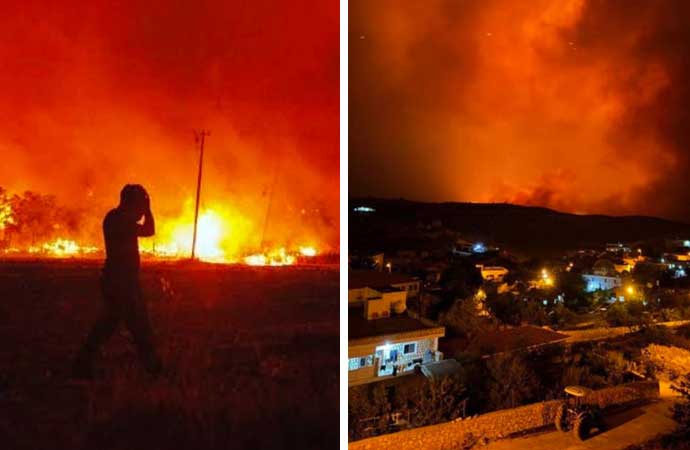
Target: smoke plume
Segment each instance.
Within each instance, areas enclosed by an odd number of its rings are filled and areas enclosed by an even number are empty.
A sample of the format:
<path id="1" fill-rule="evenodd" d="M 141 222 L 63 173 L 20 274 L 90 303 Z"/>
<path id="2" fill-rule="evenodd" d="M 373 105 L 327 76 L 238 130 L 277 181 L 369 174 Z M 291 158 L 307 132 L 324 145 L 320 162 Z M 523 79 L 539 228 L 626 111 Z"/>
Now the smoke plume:
<path id="1" fill-rule="evenodd" d="M 267 240 L 277 242 L 309 236 L 325 246 L 338 247 L 338 131 L 339 53 L 337 2 L 302 0 L 287 3 L 267 0 L 249 1 L 75 1 L 54 2 L 30 0 L 22 2 L 5 2 L 0 20 L 0 113 L 0 185 L 13 194 L 28 190 L 56 196 L 58 204 L 89 211 L 94 220 L 83 232 L 100 242 L 99 225 L 104 213 L 117 203 L 120 188 L 126 183 L 141 183 L 150 190 L 154 211 L 161 218 L 176 217 L 186 211 L 195 191 L 198 151 L 192 131 L 201 128 L 212 130 L 207 140 L 202 207 L 223 206 L 249 224 L 255 242 L 265 229 Z"/>
<path id="2" fill-rule="evenodd" d="M 690 221 L 690 194 L 685 181 L 690 172 L 690 58 L 690 3 L 682 0 L 643 1 L 561 0 L 510 1 L 506 0 L 468 1 L 432 0 L 427 2 L 367 1 L 355 0 L 350 3 L 350 187 L 352 193 L 435 201 L 515 202 L 584 213 L 649 214 Z"/>

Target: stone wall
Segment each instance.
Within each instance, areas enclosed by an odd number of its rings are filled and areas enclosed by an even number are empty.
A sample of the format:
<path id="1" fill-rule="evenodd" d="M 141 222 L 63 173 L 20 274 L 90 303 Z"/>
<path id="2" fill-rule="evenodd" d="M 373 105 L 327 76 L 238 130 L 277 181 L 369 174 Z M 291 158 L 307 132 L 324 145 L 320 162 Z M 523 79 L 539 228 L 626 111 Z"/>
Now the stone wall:
<path id="1" fill-rule="evenodd" d="M 645 382 L 636 382 L 598 390 L 594 391 L 591 395 L 586 397 L 586 403 L 595 404 L 602 408 L 607 408 L 615 406 L 619 406 L 643 400 L 650 400 L 659 397 L 659 386 L 657 381 L 649 381 Z"/>
<path id="2" fill-rule="evenodd" d="M 523 406 L 518 408 L 501 410 L 465 419 L 379 436 L 349 443 L 349 450 L 441 450 L 461 448 L 463 444 L 474 439 L 488 439 L 493 440 L 507 437 L 512 434 L 523 432 L 551 425 L 553 423 L 558 401 L 549 401 Z M 638 382 L 595 391 L 587 400 L 604 408 L 659 397 L 658 384 L 654 382 Z"/>
<path id="3" fill-rule="evenodd" d="M 622 327 L 608 327 L 579 330 L 559 330 L 560 333 L 563 333 L 568 335 L 566 342 L 576 342 L 600 340 L 607 339 L 631 333 L 632 331 L 630 327 L 620 326 Z M 672 321 L 655 323 L 658 326 L 663 326 L 671 328 L 676 328 L 685 325 L 690 324 L 690 320 L 682 320 L 678 321 Z"/>

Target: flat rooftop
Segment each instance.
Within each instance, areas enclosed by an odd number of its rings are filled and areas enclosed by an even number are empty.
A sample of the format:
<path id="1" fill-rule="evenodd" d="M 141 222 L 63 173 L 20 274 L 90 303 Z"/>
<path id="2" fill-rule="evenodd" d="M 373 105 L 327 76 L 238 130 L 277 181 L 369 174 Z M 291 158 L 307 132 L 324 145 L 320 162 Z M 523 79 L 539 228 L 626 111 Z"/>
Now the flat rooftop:
<path id="1" fill-rule="evenodd" d="M 355 307 L 349 308 L 348 315 L 348 340 L 380 336 L 393 335 L 401 333 L 416 331 L 431 330 L 439 327 L 427 326 L 422 322 L 407 315 L 407 313 L 399 314 L 393 314 L 392 317 L 368 320 L 364 316 L 363 307 Z"/>
<path id="2" fill-rule="evenodd" d="M 375 289 L 380 289 L 395 284 L 417 281 L 414 277 L 397 273 L 391 273 L 380 271 L 350 270 L 348 273 L 348 289 L 357 289 L 367 287 Z"/>

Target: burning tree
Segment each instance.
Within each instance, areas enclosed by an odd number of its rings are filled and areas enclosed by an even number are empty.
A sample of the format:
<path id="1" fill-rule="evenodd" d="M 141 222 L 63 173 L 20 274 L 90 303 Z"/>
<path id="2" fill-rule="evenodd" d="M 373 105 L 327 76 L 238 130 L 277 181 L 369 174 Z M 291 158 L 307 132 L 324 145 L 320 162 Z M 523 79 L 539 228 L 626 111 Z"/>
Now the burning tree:
<path id="1" fill-rule="evenodd" d="M 7 235 L 7 228 L 14 224 L 12 210 L 7 192 L 4 188 L 0 187 L 0 249 L 3 249 L 9 246 Z"/>
<path id="2" fill-rule="evenodd" d="M 37 250 L 43 245 L 60 240 L 67 242 L 66 238 L 75 236 L 81 232 L 83 223 L 82 216 L 79 211 L 58 205 L 54 196 L 27 191 L 22 194 L 10 196 L 5 189 L 0 188 L 0 230 L 2 230 L 0 245 L 5 250 L 12 248 L 25 248 Z"/>

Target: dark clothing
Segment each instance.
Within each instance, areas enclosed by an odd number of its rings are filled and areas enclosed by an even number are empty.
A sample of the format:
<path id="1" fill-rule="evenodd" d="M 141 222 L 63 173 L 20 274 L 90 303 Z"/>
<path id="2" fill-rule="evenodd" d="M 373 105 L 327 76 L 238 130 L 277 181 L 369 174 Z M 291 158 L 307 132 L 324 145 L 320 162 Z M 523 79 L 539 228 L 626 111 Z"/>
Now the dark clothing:
<path id="1" fill-rule="evenodd" d="M 129 282 L 125 283 L 103 278 L 101 282 L 102 293 L 104 301 L 104 309 L 89 335 L 85 344 L 80 353 L 77 364 L 82 366 L 85 370 L 90 372 L 95 358 L 103 345 L 114 333 L 122 321 L 133 337 L 139 356 L 147 370 L 154 372 L 158 370 L 159 363 L 152 344 L 152 333 L 147 309 L 142 298 L 138 281 L 134 284 Z"/>
<path id="2" fill-rule="evenodd" d="M 108 277 L 112 276 L 128 278 L 138 277 L 140 262 L 138 243 L 138 237 L 153 235 L 148 227 L 150 219 L 147 217 L 145 225 L 138 224 L 132 217 L 130 213 L 120 208 L 116 208 L 107 213 L 103 222 L 103 228 L 106 251 L 106 259 L 104 267 L 104 276 Z"/>
<path id="3" fill-rule="evenodd" d="M 106 259 L 101 280 L 101 289 L 104 301 L 104 310 L 91 331 L 77 358 L 74 371 L 90 375 L 93 362 L 100 349 L 116 330 L 120 322 L 124 323 L 132 335 L 140 357 L 148 371 L 157 372 L 160 366 L 151 341 L 152 333 L 147 308 L 142 298 L 139 280 L 139 272 L 140 262 L 138 246 L 138 237 L 153 234 L 153 220 L 149 212 L 146 216 L 144 225 L 138 224 L 133 218 L 132 214 L 117 207 L 108 213 L 103 222 L 103 228 L 106 251 Z"/>

